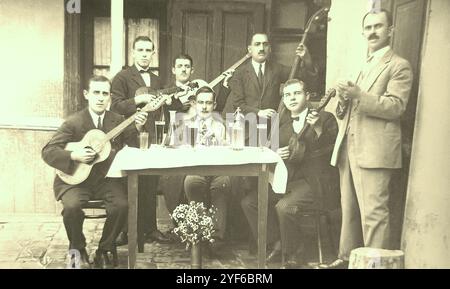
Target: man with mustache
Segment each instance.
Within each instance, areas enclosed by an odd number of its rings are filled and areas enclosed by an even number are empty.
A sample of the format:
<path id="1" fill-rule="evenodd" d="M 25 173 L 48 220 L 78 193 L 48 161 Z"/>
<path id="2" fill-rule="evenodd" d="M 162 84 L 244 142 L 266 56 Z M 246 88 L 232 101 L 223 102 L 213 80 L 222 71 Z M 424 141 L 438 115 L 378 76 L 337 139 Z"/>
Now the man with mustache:
<path id="1" fill-rule="evenodd" d="M 331 164 L 339 166 L 340 176 L 342 219 L 341 237 L 338 259 L 328 266 L 332 268 L 347 268 L 351 250 L 362 246 L 376 248 L 390 249 L 389 198 L 389 183 L 394 169 L 401 168 L 402 160 L 400 119 L 407 106 L 413 76 L 409 62 L 395 54 L 389 45 L 393 31 L 391 14 L 385 10 L 374 10 L 365 15 L 362 22 L 363 34 L 368 44 L 368 57 L 355 81 L 351 80 L 340 81 L 337 85 L 339 100 L 336 111 L 336 116 L 343 120 L 334 148 Z"/>
<path id="2" fill-rule="evenodd" d="M 224 110 L 224 114 L 234 112 L 238 106 L 244 114 L 252 112 L 263 118 L 271 118 L 276 112 L 280 103 L 280 84 L 287 80 L 291 69 L 290 67 L 284 66 L 270 60 L 271 50 L 271 46 L 267 33 L 255 33 L 251 39 L 251 42 L 248 47 L 248 51 L 251 55 L 251 60 L 237 69 L 229 82 L 231 92 L 227 99 L 227 103 Z M 305 45 L 299 45 L 295 53 L 302 58 L 304 65 L 298 71 L 296 78 L 308 83 L 310 87 L 314 87 L 318 73 L 316 68 L 313 64 L 311 56 Z"/>
<path id="3" fill-rule="evenodd" d="M 152 100 L 152 95 L 146 94 L 136 95 L 136 91 L 142 87 L 149 87 L 153 89 L 160 89 L 160 78 L 150 70 L 151 59 L 155 52 L 154 42 L 147 36 L 138 36 L 133 43 L 133 54 L 134 64 L 118 73 L 113 79 L 111 88 L 112 98 L 111 110 L 128 117 L 137 111 L 137 109 L 144 106 Z M 156 190 L 158 178 L 154 176 L 139 176 L 139 208 L 138 225 L 139 231 L 144 233 L 145 237 L 148 241 L 156 241 L 162 243 L 166 243 L 170 241 L 166 236 L 157 229 L 156 214 Z M 155 135 L 155 120 L 160 118 L 161 110 L 149 113 L 148 118 L 143 130 L 149 132 L 150 137 Z M 123 244 L 127 242 L 126 238 L 126 234 L 121 234 L 118 243 Z"/>
<path id="4" fill-rule="evenodd" d="M 253 35 L 247 48 L 249 54 L 251 55 L 251 59 L 236 69 L 228 84 L 231 91 L 227 99 L 222 115 L 225 117 L 227 113 L 232 113 L 239 107 L 244 115 L 248 113 L 253 113 L 257 115 L 260 120 L 263 119 L 270 120 L 277 111 L 281 100 L 280 91 L 280 85 L 288 79 L 291 68 L 277 63 L 271 59 L 271 46 L 268 35 L 262 32 L 258 32 Z M 299 45 L 294 53 L 302 58 L 303 65 L 297 71 L 296 78 L 301 80 L 308 84 L 311 89 L 310 91 L 315 91 L 317 81 L 318 71 L 314 65 L 310 54 L 306 46 Z M 239 197 L 257 190 L 257 178 L 251 177 L 231 177 L 232 181 L 233 194 Z M 246 136 L 248 139 L 249 134 L 246 127 Z M 267 127 L 270 131 L 270 122 Z"/>
<path id="5" fill-rule="evenodd" d="M 213 237 L 215 241 L 211 246 L 211 253 L 216 253 L 223 243 L 226 226 L 227 201 L 230 195 L 230 178 L 227 176 L 205 176 L 187 175 L 184 181 L 184 188 L 188 201 L 204 202 L 207 207 L 213 205 L 217 210 L 217 218 L 214 222 L 214 230 Z M 207 146 L 223 145 L 225 141 L 225 127 L 219 114 L 213 111 L 216 105 L 215 94 L 213 90 L 208 86 L 204 86 L 197 91 L 195 97 L 195 103 L 196 115 L 187 122 L 195 123 L 198 128 L 198 133 L 196 139 L 196 144 Z"/>

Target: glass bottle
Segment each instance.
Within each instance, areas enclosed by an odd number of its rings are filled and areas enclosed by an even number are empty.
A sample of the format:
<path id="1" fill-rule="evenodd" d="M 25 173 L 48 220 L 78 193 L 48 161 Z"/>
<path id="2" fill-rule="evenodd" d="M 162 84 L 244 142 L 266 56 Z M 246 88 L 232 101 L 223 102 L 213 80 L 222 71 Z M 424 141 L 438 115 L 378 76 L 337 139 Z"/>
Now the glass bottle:
<path id="1" fill-rule="evenodd" d="M 164 144 L 167 147 L 175 147 L 177 144 L 176 133 L 177 129 L 176 122 L 176 111 L 169 111 L 170 117 L 170 121 L 169 128 Z"/>
<path id="2" fill-rule="evenodd" d="M 241 109 L 238 107 L 236 110 L 235 115 L 235 119 L 232 127 L 231 146 L 233 150 L 241 150 L 244 148 L 245 142 L 245 129 L 244 131 L 245 126 L 244 117 L 242 113 L 241 114 Z"/>

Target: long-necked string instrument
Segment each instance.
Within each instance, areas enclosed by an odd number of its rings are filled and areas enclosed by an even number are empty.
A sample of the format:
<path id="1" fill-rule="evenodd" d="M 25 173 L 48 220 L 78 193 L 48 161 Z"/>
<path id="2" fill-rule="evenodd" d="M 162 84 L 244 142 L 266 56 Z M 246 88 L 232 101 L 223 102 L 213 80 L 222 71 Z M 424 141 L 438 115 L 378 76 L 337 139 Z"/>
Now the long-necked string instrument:
<path id="1" fill-rule="evenodd" d="M 209 86 L 212 87 L 216 86 L 219 83 L 225 78 L 227 73 L 232 71 L 236 69 L 248 59 L 252 56 L 249 54 L 247 54 L 239 60 L 226 70 L 220 75 L 210 82 L 209 81 Z"/>
<path id="2" fill-rule="evenodd" d="M 307 38 L 309 32 L 313 23 L 317 22 L 323 18 L 325 16 L 326 16 L 329 11 L 329 7 L 323 7 L 314 13 L 309 19 L 307 23 L 299 45 L 299 46 L 304 45 L 305 42 Z M 296 77 L 295 76 L 299 67 L 302 62 L 302 60 L 300 56 L 296 55 L 290 72 L 289 77 L 288 79 L 292 79 Z M 281 100 L 278 108 L 278 112 L 281 116 L 285 109 L 286 109 L 284 105 L 282 98 Z"/>
<path id="3" fill-rule="evenodd" d="M 330 7 L 326 6 L 327 7 L 323 7 L 317 11 L 309 18 L 307 23 L 299 45 L 300 46 L 304 45 L 307 38 L 309 32 L 313 23 L 315 23 L 319 21 L 328 14 Z M 296 55 L 289 75 L 288 79 L 294 79 L 298 69 L 302 62 L 302 58 L 298 55 Z M 328 91 L 321 101 L 321 103 L 328 103 L 331 98 L 335 96 L 335 91 Z M 286 108 L 283 102 L 282 97 L 278 109 L 278 113 L 280 117 L 280 121 L 285 112 Z M 308 127 L 309 127 L 306 123 L 300 135 L 302 136 Z M 270 146 L 270 140 L 267 141 L 266 146 Z M 270 129 L 276 129 L 272 126 L 276 125 L 275 121 Z M 280 93 L 281 95 L 281 88 Z"/>

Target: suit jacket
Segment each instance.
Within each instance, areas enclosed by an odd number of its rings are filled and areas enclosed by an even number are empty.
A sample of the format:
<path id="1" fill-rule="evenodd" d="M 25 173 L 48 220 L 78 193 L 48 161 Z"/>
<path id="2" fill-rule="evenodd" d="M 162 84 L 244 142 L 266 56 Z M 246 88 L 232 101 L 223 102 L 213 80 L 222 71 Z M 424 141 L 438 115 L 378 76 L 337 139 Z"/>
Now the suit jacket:
<path id="1" fill-rule="evenodd" d="M 347 130 L 350 137 L 354 137 L 356 159 L 359 166 L 365 168 L 401 168 L 401 135 L 400 118 L 406 108 L 410 93 L 413 78 L 411 66 L 408 61 L 395 54 L 392 50 L 388 50 L 379 62 L 362 81 L 360 72 L 356 81 L 361 89 L 361 99 L 347 104 L 338 103 L 336 115 L 344 115 L 334 149 L 331 164 L 335 166 L 338 162 L 339 152 Z"/>
<path id="2" fill-rule="evenodd" d="M 111 89 L 112 97 L 111 110 L 127 117 L 131 116 L 132 114 L 136 112 L 137 107 L 141 108 L 146 105 L 136 106 L 134 99 L 136 90 L 141 87 L 145 87 L 146 85 L 140 73 L 137 69 L 135 65 L 133 65 L 119 72 L 113 79 Z M 149 132 L 153 137 L 155 128 L 154 121 L 160 118 L 161 108 L 156 111 L 149 113 L 145 126 L 145 130 Z M 159 77 L 150 71 L 151 88 L 155 89 L 159 89 L 161 86 Z"/>
<path id="3" fill-rule="evenodd" d="M 64 149 L 67 143 L 80 141 L 88 131 L 96 128 L 87 108 L 70 116 L 60 127 L 50 141 L 46 144 L 42 150 L 42 158 L 47 164 L 70 175 L 73 171 L 75 161 L 71 160 L 70 156 L 71 152 Z M 88 187 L 96 186 L 106 175 L 117 151 L 121 149 L 125 143 L 131 146 L 137 146 L 137 131 L 135 125 L 130 125 L 124 132 L 111 141 L 112 150 L 109 156 L 105 161 L 95 164 L 87 180 L 80 184 L 75 186 Z M 106 110 L 103 122 L 103 130 L 105 134 L 124 121 L 124 117 Z M 66 191 L 74 186 L 66 184 L 56 175 L 54 182 L 54 191 L 56 199 L 59 200 Z"/>
<path id="4" fill-rule="evenodd" d="M 289 185 L 303 179 L 310 187 L 314 196 L 315 201 L 321 201 L 317 205 L 324 209 L 333 209 L 339 206 L 339 196 L 338 192 L 339 182 L 337 169 L 330 166 L 329 161 L 338 130 L 337 122 L 332 114 L 321 110 L 320 115 L 320 123 L 322 127 L 322 132 L 319 137 L 313 128 L 309 127 L 295 149 L 290 148 L 291 154 L 291 158 L 285 161 L 288 172 L 288 187 L 293 187 Z M 280 125 L 280 148 L 292 143 L 292 138 L 298 139 L 298 134 L 293 130 L 292 119 L 282 118 Z"/>
<path id="5" fill-rule="evenodd" d="M 290 71 L 289 67 L 267 60 L 264 75 L 263 89 L 259 88 L 258 80 L 251 61 L 249 61 L 238 68 L 230 79 L 229 84 L 231 90 L 224 108 L 223 114 L 234 112 L 237 107 L 240 107 L 243 114 L 250 112 L 256 113 L 261 109 L 272 109 L 277 110 L 280 103 L 281 96 L 280 91 L 280 85 L 288 79 Z M 306 72 L 306 70 L 298 69 L 297 77 L 312 86 L 316 81 L 317 74 Z"/>

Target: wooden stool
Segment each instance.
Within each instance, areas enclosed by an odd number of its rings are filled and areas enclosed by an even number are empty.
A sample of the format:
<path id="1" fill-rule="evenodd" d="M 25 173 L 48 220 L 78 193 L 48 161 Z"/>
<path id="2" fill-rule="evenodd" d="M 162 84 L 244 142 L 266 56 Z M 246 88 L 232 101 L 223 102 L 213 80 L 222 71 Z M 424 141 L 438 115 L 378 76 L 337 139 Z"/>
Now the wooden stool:
<path id="1" fill-rule="evenodd" d="M 390 250 L 373 248 L 365 247 L 361 247 L 351 251 L 349 263 L 349 269 L 404 269 L 404 253 L 400 250 Z"/>

